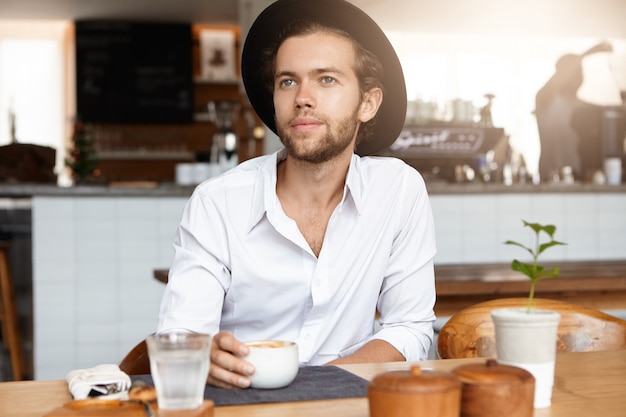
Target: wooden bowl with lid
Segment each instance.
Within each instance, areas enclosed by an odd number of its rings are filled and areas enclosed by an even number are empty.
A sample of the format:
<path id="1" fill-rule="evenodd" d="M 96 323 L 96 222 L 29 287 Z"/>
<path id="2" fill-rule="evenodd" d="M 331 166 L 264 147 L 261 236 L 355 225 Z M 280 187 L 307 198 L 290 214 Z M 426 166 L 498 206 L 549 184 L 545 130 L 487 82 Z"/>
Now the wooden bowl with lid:
<path id="1" fill-rule="evenodd" d="M 399 417 L 416 416 L 441 417 L 458 417 L 460 413 L 461 383 L 454 375 L 448 372 L 429 370 L 423 370 L 418 366 L 414 366 L 408 371 L 391 371 L 376 376 L 370 383 L 368 387 L 368 395 L 370 411 L 370 417 Z"/>
<path id="2" fill-rule="evenodd" d="M 490 359 L 483 363 L 477 363 L 459 366 L 451 371 L 462 382 L 461 411 L 461 417 L 533 417 L 534 392 L 535 382 L 533 375 L 522 368 L 499 364 L 495 359 Z"/>

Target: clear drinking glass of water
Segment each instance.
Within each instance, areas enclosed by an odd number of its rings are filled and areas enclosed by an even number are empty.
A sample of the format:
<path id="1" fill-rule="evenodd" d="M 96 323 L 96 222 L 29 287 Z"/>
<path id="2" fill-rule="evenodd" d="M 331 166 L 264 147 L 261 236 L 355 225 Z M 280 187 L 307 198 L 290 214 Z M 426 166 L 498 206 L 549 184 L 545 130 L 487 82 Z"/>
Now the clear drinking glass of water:
<path id="1" fill-rule="evenodd" d="M 211 336 L 206 334 L 188 333 L 168 333 L 151 335 L 146 339 L 150 361 L 151 373 L 157 393 L 158 405 L 160 409 L 190 409 L 198 407 L 202 404 L 204 397 L 204 391 L 209 371 L 210 359 Z"/>

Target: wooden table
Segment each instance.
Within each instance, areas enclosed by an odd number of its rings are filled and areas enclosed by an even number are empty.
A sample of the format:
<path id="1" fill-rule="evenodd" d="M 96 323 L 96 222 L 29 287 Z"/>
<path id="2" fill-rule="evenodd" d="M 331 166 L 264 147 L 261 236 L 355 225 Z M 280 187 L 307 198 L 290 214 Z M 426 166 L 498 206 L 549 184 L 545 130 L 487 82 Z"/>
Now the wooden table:
<path id="1" fill-rule="evenodd" d="M 548 408 L 535 410 L 533 417 L 624 417 L 626 413 L 626 350 L 609 352 L 562 353 L 557 356 L 555 385 L 553 393 L 553 405 Z M 218 407 L 215 410 L 215 417 L 326 417 L 331 416 L 354 417 L 369 417 L 368 398 L 349 399 Z M 71 399 L 64 380 L 55 381 L 28 381 L 0 383 L 0 416 L 23 417 L 40 417 Z M 377 374 L 390 370 L 411 368 L 412 363 L 402 362 L 393 363 L 344 365 L 345 369 L 370 380 Z M 447 371 L 464 364 L 483 361 L 480 359 L 456 359 L 420 362 L 421 366 Z"/>
<path id="2" fill-rule="evenodd" d="M 449 316 L 466 307 L 480 302 L 498 298 L 519 297 L 527 297 L 530 285 L 530 280 L 520 273 L 510 269 L 510 264 L 439 265 L 435 267 L 437 302 L 434 309 L 438 316 Z M 560 276 L 555 279 L 544 279 L 536 287 L 536 297 L 553 299 L 573 303 L 600 310 L 615 309 L 626 309 L 626 261 L 570 261 L 554 263 L 560 268 Z"/>
<path id="3" fill-rule="evenodd" d="M 437 301 L 435 311 L 438 317 L 449 316 L 468 306 L 492 299 L 508 297 L 527 297 L 529 289 L 530 281 L 519 272 L 512 271 L 509 264 L 497 263 L 493 264 L 477 264 L 435 265 Z M 540 282 L 536 289 L 536 296 L 569 302 L 600 310 L 617 309 L 626 309 L 626 261 L 571 261 L 558 263 L 562 275 L 556 279 L 546 279 Z M 167 284 L 168 276 L 168 269 L 155 269 L 153 273 L 154 279 Z"/>

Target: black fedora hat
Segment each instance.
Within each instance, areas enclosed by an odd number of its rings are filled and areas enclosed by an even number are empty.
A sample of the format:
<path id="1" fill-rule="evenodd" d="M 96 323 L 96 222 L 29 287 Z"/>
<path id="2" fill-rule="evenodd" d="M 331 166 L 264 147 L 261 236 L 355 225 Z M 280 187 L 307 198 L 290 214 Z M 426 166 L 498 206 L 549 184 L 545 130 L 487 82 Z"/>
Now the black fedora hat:
<path id="1" fill-rule="evenodd" d="M 369 155 L 374 154 L 390 146 L 398 137 L 405 121 L 407 101 L 405 82 L 401 65 L 393 47 L 380 27 L 365 12 L 345 0 L 279 0 L 269 6 L 256 18 L 249 31 L 242 51 L 242 79 L 251 104 L 261 119 L 276 134 L 272 93 L 266 88 L 260 68 L 265 51 L 276 46 L 282 30 L 296 20 L 303 18 L 314 20 L 326 25 L 339 28 L 347 32 L 366 49 L 376 55 L 383 65 L 384 73 L 383 85 L 385 90 L 383 101 L 378 113 L 375 129 L 371 137 L 361 141 L 357 146 L 356 151 L 359 155 Z"/>

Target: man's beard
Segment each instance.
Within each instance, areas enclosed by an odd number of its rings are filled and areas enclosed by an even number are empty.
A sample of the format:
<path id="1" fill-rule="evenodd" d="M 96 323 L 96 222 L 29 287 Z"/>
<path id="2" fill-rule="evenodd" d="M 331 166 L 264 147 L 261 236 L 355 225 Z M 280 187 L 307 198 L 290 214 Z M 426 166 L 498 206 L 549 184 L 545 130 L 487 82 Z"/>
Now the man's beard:
<path id="1" fill-rule="evenodd" d="M 322 137 L 316 142 L 314 147 L 308 146 L 304 146 L 298 138 L 299 134 L 291 137 L 282 126 L 277 124 L 277 128 L 280 139 L 290 156 L 297 160 L 314 164 L 322 163 L 330 160 L 345 151 L 347 147 L 352 145 L 352 141 L 359 126 L 357 109 L 352 114 L 334 123 L 334 128 L 329 122 L 327 118 L 320 119 L 329 129 L 328 133 Z"/>

